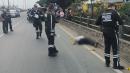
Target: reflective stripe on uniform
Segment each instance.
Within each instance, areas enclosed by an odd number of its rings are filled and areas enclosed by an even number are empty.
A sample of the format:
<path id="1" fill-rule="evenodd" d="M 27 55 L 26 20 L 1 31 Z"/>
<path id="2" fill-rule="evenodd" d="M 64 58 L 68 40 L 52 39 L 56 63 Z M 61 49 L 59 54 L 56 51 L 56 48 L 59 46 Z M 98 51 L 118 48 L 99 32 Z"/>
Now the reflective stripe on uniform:
<path id="1" fill-rule="evenodd" d="M 54 47 L 54 45 L 49 45 L 49 49 L 51 47 Z"/>
<path id="2" fill-rule="evenodd" d="M 55 32 L 56 31 L 52 29 L 51 32 Z"/>
<path id="3" fill-rule="evenodd" d="M 51 16 L 51 31 L 52 29 L 52 14 Z"/>
<path id="4" fill-rule="evenodd" d="M 106 57 L 110 57 L 110 54 L 106 54 L 105 52 L 104 56 Z"/>
<path id="5" fill-rule="evenodd" d="M 119 55 L 113 55 L 113 58 L 119 58 Z"/>

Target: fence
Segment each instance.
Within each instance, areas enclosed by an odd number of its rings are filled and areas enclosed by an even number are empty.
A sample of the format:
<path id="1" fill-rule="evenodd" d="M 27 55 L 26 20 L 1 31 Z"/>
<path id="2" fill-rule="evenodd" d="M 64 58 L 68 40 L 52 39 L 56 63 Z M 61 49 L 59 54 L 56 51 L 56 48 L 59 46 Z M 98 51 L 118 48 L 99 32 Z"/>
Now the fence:
<path id="1" fill-rule="evenodd" d="M 85 18 L 83 17 L 75 16 L 73 17 L 72 17 L 71 21 L 72 19 L 72 21 L 80 24 L 87 27 L 98 30 L 100 31 L 100 27 L 96 25 L 95 24 L 96 19 L 92 19 L 89 17 Z M 123 25 L 121 33 L 122 33 L 121 36 L 121 38 L 125 40 L 130 41 L 130 25 L 126 23 L 123 24 L 125 25 Z"/>

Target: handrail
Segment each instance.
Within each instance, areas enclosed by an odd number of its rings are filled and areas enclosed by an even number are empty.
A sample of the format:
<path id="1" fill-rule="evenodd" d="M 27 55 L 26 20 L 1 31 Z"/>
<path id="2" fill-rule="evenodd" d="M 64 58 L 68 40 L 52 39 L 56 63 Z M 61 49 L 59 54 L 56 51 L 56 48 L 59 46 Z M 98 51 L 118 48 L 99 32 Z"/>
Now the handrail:
<path id="1" fill-rule="evenodd" d="M 88 22 L 84 22 L 76 19 L 74 21 L 80 22 L 84 24 L 87 24 L 88 26 L 88 24 L 94 27 L 99 28 L 99 26 L 87 23 Z M 92 21 L 96 21 L 96 19 L 92 19 L 83 17 L 77 16 L 73 16 L 73 17 L 81 19 L 84 19 Z M 122 34 L 125 36 L 130 38 L 130 34 Z M 130 25 L 124 25 L 124 27 L 126 27 L 130 28 Z"/>

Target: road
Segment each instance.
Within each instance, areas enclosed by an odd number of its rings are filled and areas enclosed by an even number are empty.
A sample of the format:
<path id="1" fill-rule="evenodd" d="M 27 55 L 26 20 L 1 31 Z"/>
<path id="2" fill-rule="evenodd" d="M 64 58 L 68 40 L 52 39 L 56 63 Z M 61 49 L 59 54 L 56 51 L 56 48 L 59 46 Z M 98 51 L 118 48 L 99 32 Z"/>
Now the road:
<path id="1" fill-rule="evenodd" d="M 13 19 L 13 26 L 14 32 L 9 32 L 9 33 L 5 35 L 2 33 L 2 29 L 1 29 L 0 34 L 0 73 L 121 73 L 119 70 L 119 72 L 114 70 L 111 68 L 107 68 L 104 66 L 104 62 L 102 61 L 96 56 L 89 51 L 91 50 L 88 50 L 82 46 L 74 45 L 72 45 L 72 43 L 68 34 L 63 31 L 63 28 L 56 26 L 56 31 L 57 35 L 56 40 L 56 47 L 58 48 L 59 52 L 58 56 L 53 58 L 52 57 L 48 57 L 48 50 L 47 39 L 44 30 L 43 31 L 42 38 L 38 40 L 35 39 L 35 30 L 33 26 L 26 20 L 26 14 L 24 13 L 23 12 L 21 16 L 22 17 Z M 44 28 L 44 23 L 43 22 L 43 29 Z M 0 29 L 1 27 L 0 25 Z"/>

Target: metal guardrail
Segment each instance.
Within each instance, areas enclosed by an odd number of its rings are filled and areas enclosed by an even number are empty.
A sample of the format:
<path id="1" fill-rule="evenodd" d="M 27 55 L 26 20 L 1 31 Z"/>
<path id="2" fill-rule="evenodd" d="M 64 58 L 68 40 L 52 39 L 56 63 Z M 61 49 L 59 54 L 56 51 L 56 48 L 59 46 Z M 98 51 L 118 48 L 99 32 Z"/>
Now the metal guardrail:
<path id="1" fill-rule="evenodd" d="M 124 25 L 125 27 L 129 27 L 130 29 L 130 25 Z"/>
<path id="2" fill-rule="evenodd" d="M 96 20 L 97 19 L 90 19 L 89 17 L 87 18 L 78 16 L 74 16 L 73 18 L 72 16 L 72 21 L 76 22 L 85 26 L 95 29 L 100 31 L 100 26 L 98 26 L 94 24 Z M 125 33 L 121 36 L 124 36 L 122 38 L 126 40 L 129 40 L 130 42 L 130 34 L 126 33 Z M 129 32 L 130 30 L 130 28 L 129 30 L 130 26 L 130 25 L 126 25 L 126 23 L 123 27 L 128 29 Z M 127 31 L 126 29 L 125 31 Z"/>

